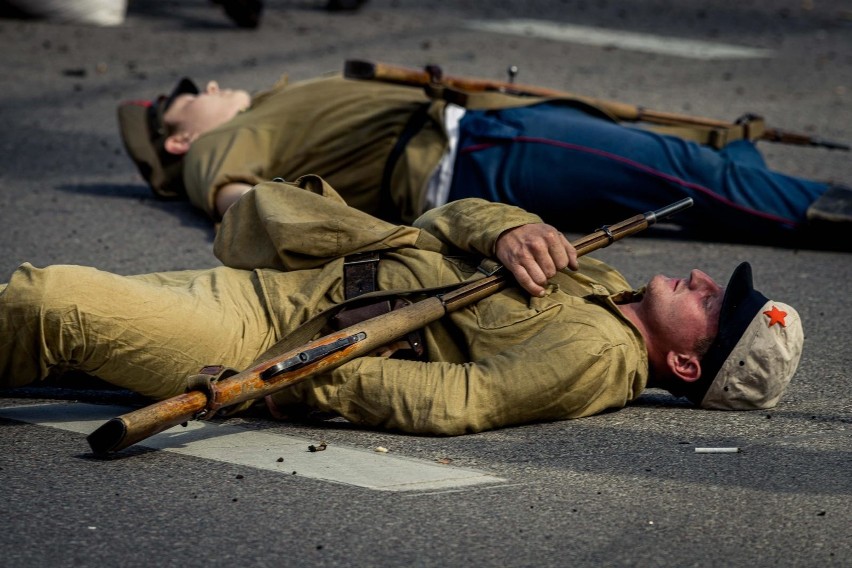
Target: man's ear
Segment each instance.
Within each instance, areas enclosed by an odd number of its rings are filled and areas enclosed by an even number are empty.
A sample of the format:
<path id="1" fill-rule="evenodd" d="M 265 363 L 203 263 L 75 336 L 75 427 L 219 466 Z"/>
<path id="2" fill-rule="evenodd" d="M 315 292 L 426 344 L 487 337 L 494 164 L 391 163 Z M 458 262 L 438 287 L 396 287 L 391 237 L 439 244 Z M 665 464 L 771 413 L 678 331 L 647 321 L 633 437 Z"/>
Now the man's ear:
<path id="1" fill-rule="evenodd" d="M 195 137 L 185 132 L 173 134 L 167 137 L 164 143 L 164 148 L 168 153 L 179 156 L 186 154 L 188 151 L 194 138 Z"/>
<path id="2" fill-rule="evenodd" d="M 669 351 L 666 358 L 667 365 L 674 376 L 685 382 L 691 383 L 699 379 L 701 375 L 701 368 L 699 359 L 695 354 L 677 353 L 673 351 Z"/>

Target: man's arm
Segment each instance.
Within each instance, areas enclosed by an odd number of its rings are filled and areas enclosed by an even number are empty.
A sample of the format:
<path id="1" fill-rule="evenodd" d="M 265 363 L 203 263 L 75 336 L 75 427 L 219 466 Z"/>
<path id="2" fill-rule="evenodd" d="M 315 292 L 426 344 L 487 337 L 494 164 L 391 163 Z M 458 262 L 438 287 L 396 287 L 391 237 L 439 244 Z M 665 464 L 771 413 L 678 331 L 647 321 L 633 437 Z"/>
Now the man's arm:
<path id="1" fill-rule="evenodd" d="M 250 130 L 229 128 L 224 130 L 218 129 L 204 134 L 194 141 L 188 153 L 184 155 L 183 179 L 189 201 L 215 219 L 220 219 L 231 205 L 238 200 L 244 186 L 252 187 L 270 178 L 264 174 L 264 161 L 262 157 L 267 155 L 266 145 L 268 141 Z"/>
<path id="2" fill-rule="evenodd" d="M 496 243 L 501 234 L 509 229 L 532 223 L 542 223 L 541 218 L 518 207 L 487 201 L 476 197 L 454 201 L 426 212 L 413 222 L 413 226 L 433 235 L 443 242 L 462 251 L 494 257 Z"/>
<path id="3" fill-rule="evenodd" d="M 345 202 L 324 180 L 314 175 L 306 175 L 292 183 L 280 182 L 265 182 L 256 186 L 232 206 L 224 217 L 214 243 L 214 253 L 225 266 L 244 269 L 271 268 L 282 270 L 299 270 L 319 267 L 334 259 L 358 252 L 408 247 L 437 251 L 442 250 L 442 243 L 429 234 L 411 227 L 391 224 L 348 206 Z"/>
<path id="4" fill-rule="evenodd" d="M 531 294 L 538 296 L 543 294 L 547 279 L 555 275 L 558 270 L 568 267 L 575 271 L 578 267 L 576 251 L 560 231 L 545 223 L 537 216 L 517 207 L 475 199 L 464 199 L 449 203 L 426 213 L 415 221 L 414 225 L 436 236 L 442 241 L 462 250 L 496 258 L 513 274 L 520 285 Z"/>

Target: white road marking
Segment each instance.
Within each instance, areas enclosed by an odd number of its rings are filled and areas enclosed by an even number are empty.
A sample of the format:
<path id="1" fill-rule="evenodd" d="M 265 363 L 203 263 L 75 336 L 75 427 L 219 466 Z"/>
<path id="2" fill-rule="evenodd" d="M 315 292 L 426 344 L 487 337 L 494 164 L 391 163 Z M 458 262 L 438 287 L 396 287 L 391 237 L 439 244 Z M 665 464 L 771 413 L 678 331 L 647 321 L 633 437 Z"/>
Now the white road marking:
<path id="1" fill-rule="evenodd" d="M 601 47 L 614 47 L 626 50 L 705 60 L 769 58 L 774 54 L 773 50 L 663 36 L 618 30 L 527 19 L 518 19 L 502 21 L 471 20 L 464 23 L 469 29 L 535 38 L 541 38 Z"/>
<path id="2" fill-rule="evenodd" d="M 147 439 L 140 446 L 290 475 L 295 471 L 298 476 L 386 491 L 404 491 L 445 490 L 476 485 L 502 483 L 506 480 L 477 471 L 421 460 L 331 444 L 322 452 L 310 452 L 307 447 L 320 441 L 245 429 L 214 422 L 192 421 L 186 427 L 178 426 Z M 107 420 L 133 410 L 127 407 L 73 403 L 51 403 L 0 408 L 0 417 L 88 435 Z"/>

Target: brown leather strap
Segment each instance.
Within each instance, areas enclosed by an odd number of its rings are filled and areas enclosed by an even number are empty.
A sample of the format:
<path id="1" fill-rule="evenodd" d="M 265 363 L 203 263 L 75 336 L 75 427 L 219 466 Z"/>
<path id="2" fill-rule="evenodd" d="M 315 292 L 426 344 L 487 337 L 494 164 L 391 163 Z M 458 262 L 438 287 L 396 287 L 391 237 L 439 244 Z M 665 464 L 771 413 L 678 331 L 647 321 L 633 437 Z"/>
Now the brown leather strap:
<path id="1" fill-rule="evenodd" d="M 220 403 L 216 402 L 216 390 L 215 383 L 221 380 L 226 379 L 238 373 L 237 369 L 232 368 L 221 365 L 211 365 L 203 367 L 196 375 L 187 378 L 187 392 L 198 390 L 205 392 L 208 398 L 206 409 L 195 418 L 207 420 L 215 416 L 228 416 L 246 409 L 253 405 L 257 401 L 251 400 L 236 404 L 223 409 Z"/>

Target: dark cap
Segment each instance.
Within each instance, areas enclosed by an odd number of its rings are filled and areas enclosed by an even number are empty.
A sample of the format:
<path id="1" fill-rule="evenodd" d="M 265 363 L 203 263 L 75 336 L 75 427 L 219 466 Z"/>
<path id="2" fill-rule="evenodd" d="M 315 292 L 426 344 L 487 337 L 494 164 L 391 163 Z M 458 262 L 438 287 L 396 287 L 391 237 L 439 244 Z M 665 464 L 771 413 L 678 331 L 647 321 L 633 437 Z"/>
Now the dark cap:
<path id="1" fill-rule="evenodd" d="M 160 95 L 152 101 L 132 101 L 121 103 L 118 108 L 118 119 L 121 136 L 126 150 L 147 182 L 158 196 L 170 198 L 181 196 L 184 192 L 182 177 L 182 157 L 167 153 L 164 145 L 168 134 L 163 118 L 166 111 L 178 96 L 186 93 L 198 94 L 199 90 L 195 83 L 185 76 L 177 84 L 169 95 Z"/>
<path id="2" fill-rule="evenodd" d="M 734 271 L 727 285 L 721 309 L 718 334 L 701 363 L 702 371 L 701 377 L 690 385 L 686 396 L 695 404 L 705 408 L 741 410 L 749 409 L 770 408 L 776 404 L 796 370 L 802 352 L 803 332 L 799 314 L 789 305 L 770 300 L 753 287 L 752 269 L 749 263 L 741 263 Z"/>

